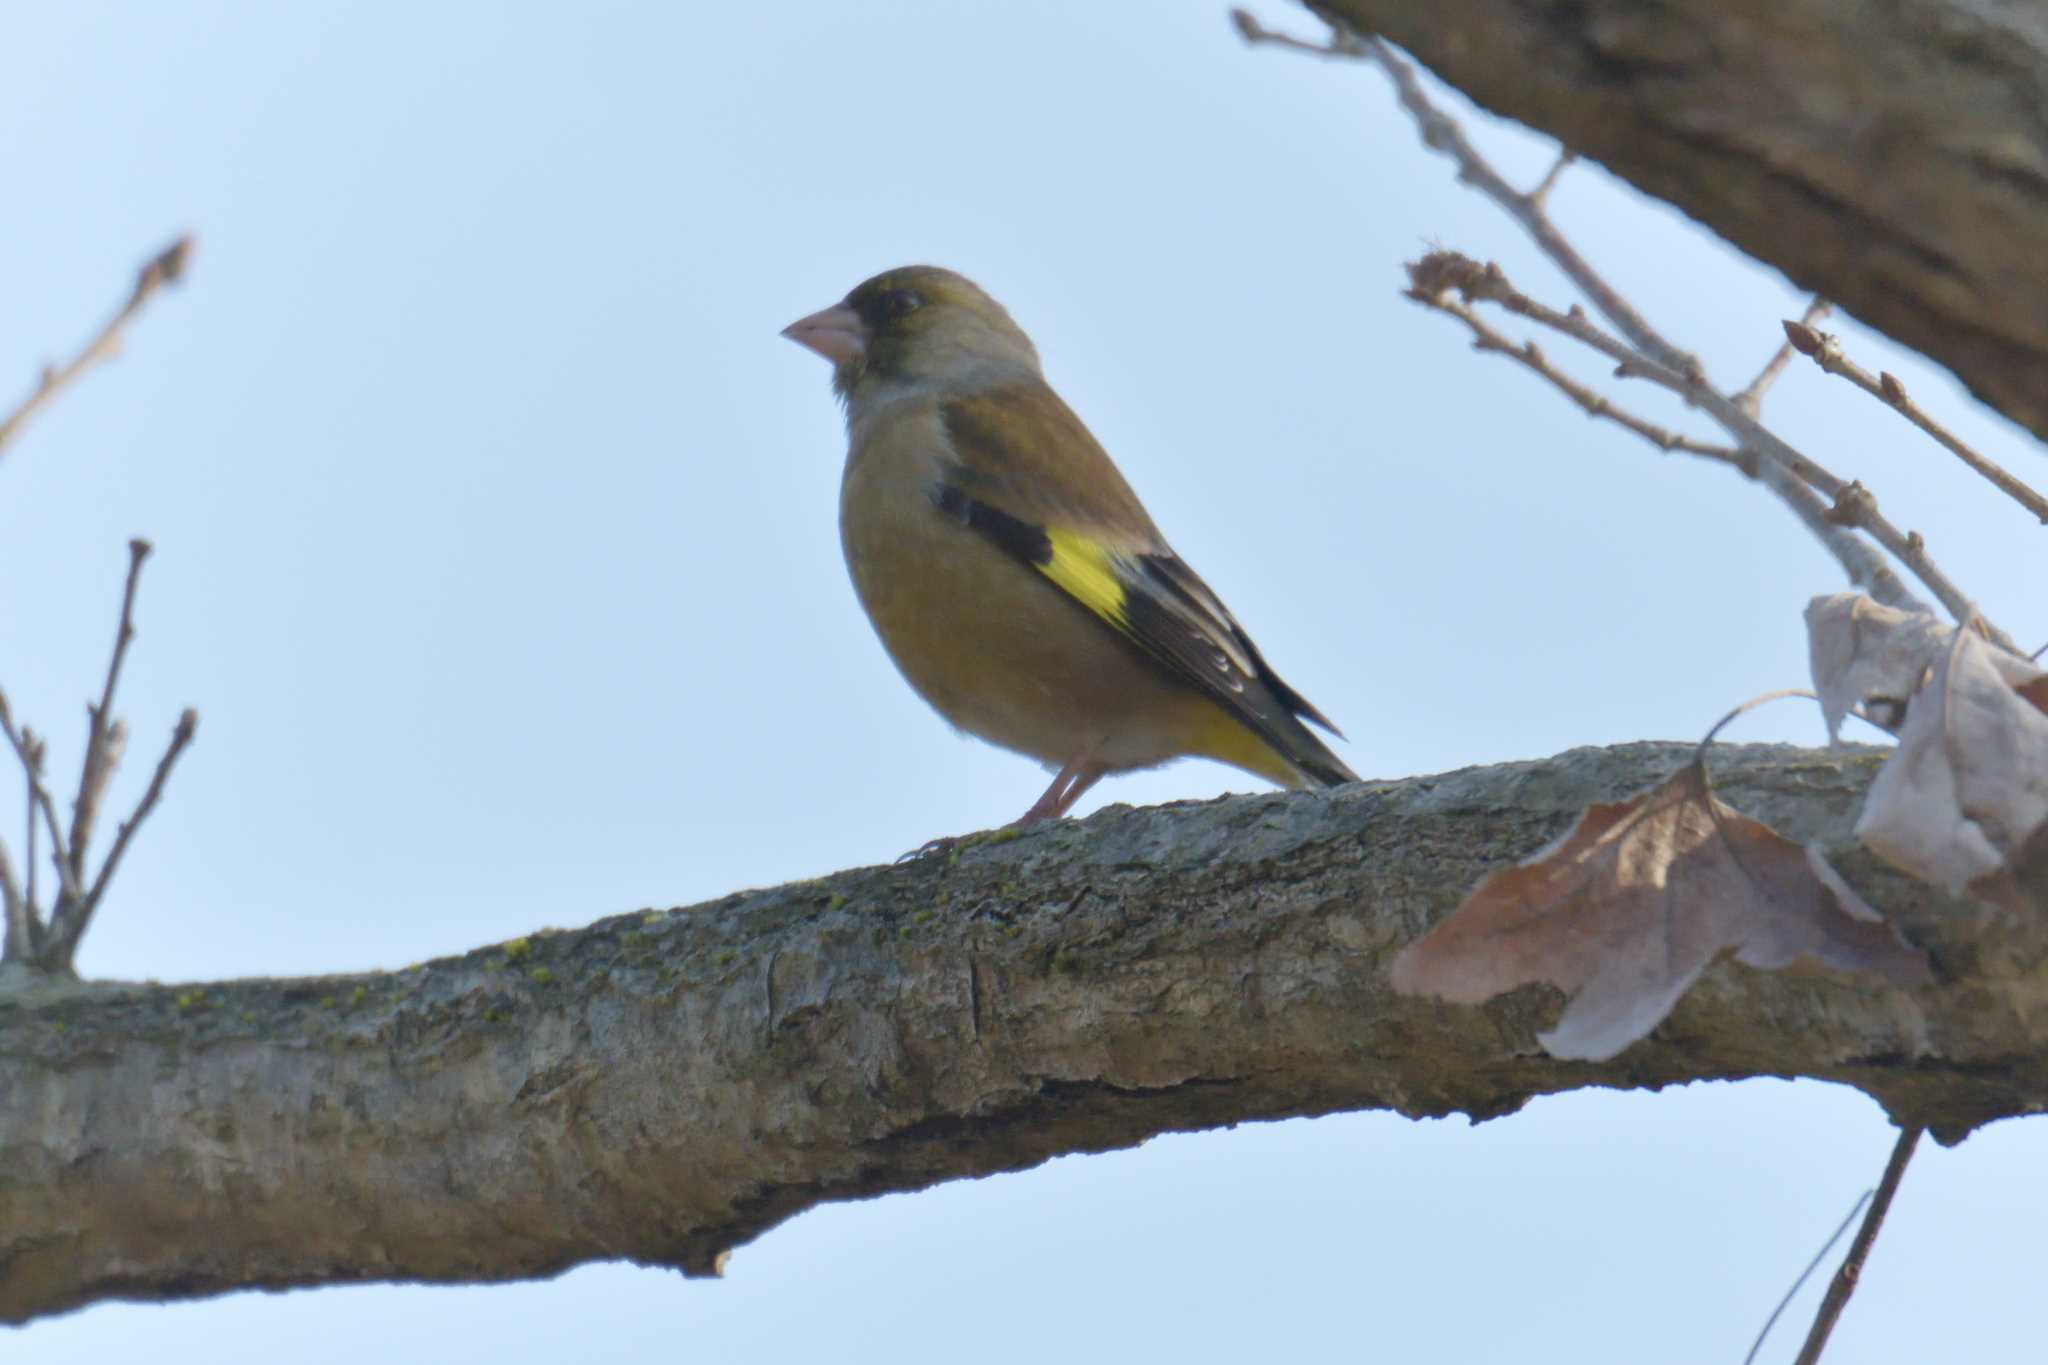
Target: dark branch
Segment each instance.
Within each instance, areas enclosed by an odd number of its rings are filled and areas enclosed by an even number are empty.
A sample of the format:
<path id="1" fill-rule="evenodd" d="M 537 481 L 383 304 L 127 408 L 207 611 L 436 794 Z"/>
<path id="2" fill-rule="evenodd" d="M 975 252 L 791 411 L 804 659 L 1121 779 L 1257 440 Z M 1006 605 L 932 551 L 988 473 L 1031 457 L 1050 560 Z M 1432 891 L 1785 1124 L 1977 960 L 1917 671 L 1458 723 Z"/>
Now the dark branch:
<path id="1" fill-rule="evenodd" d="M 1795 1365 L 1816 1365 L 1837 1320 L 1851 1297 L 1905 1170 L 1923 1133 L 1919 1127 L 1906 1126 L 1897 1140 L 1867 1214 L 1848 1253 L 1831 1283 Z"/>

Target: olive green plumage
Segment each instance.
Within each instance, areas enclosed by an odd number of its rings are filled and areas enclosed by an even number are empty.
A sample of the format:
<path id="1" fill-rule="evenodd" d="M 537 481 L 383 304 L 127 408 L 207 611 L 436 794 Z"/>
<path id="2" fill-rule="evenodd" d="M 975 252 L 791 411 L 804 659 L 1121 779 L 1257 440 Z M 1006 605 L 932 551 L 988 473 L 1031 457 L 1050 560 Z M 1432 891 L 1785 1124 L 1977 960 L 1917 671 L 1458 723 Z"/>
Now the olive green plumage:
<path id="1" fill-rule="evenodd" d="M 1059 774 L 1022 822 L 1058 816 L 1101 776 L 1192 755 L 1214 758 L 1286 786 L 1329 786 L 1356 778 L 1302 722 L 1335 728 L 1276 675 L 1226 608 L 1171 549 L 1102 447 L 1042 377 L 1036 350 L 1003 308 L 974 284 L 951 271 L 919 265 L 886 272 L 861 284 L 841 303 L 795 323 L 784 333 L 834 362 L 834 387 L 845 401 L 850 441 L 841 494 L 841 537 L 856 592 L 892 659 L 915 690 L 957 727 L 1055 767 Z"/>

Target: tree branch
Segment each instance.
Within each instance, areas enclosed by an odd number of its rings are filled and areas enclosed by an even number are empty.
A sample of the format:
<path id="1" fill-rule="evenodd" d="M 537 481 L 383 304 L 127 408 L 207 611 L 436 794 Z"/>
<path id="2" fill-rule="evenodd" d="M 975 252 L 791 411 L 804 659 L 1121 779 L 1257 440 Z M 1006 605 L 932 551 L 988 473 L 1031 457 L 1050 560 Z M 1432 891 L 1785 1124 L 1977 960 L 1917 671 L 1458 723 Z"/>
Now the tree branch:
<path id="1" fill-rule="evenodd" d="M 82 896 L 60 907 L 51 922 L 42 958 L 47 969 L 70 972 L 78 945 L 90 923 L 133 836 L 157 804 L 171 770 L 196 733 L 197 712 L 189 708 L 181 713 L 168 745 L 140 802 L 131 816 L 120 824 L 110 851 L 89 889 Z"/>
<path id="2" fill-rule="evenodd" d="M 128 647 L 134 636 L 133 611 L 141 568 L 153 548 L 148 541 L 136 537 L 129 542 L 130 559 L 114 644 L 99 703 L 88 705 L 89 732 L 76 796 L 70 836 L 70 863 L 74 879 L 82 881 L 86 875 L 88 847 L 108 780 L 118 765 L 126 731 L 112 715 L 113 698 Z"/>
<path id="3" fill-rule="evenodd" d="M 1923 1133 L 1919 1128 L 1907 1126 L 1898 1137 L 1868 1211 L 1847 1256 L 1831 1283 L 1794 1365 L 1816 1365 L 1832 1331 L 1853 1292 L 1907 1166 Z"/>
<path id="4" fill-rule="evenodd" d="M 1753 418 L 1759 417 L 1763 399 L 1787 366 L 1795 351 L 1789 334 L 1780 344 L 1764 367 L 1748 385 L 1731 396 L 1736 405 Z M 1801 325 L 1811 328 L 1827 316 L 1833 308 L 1825 299 L 1815 298 L 1804 312 Z"/>
<path id="5" fill-rule="evenodd" d="M 1910 398 L 1901 382 L 1887 371 L 1875 376 L 1848 357 L 1836 336 L 1815 330 L 1811 316 L 1801 322 L 1785 321 L 1786 345 L 1813 359 L 1822 371 L 1845 379 L 1893 409 L 1957 457 L 1971 469 L 2008 495 L 2044 524 L 2048 524 L 2048 500 L 1990 459 L 1981 455 L 1932 418 Z"/>
<path id="6" fill-rule="evenodd" d="M 381 1280 L 490 1281 L 529 1277 L 606 1257 L 715 1273 L 727 1251 L 809 1207 L 1132 1144 L 1159 1132 L 1360 1108 L 1498 1116 L 1545 1092 L 1763 1074 L 1817 1076 L 1862 1088 L 1896 1117 L 1953 1142 L 1982 1122 L 2048 1105 L 2048 922 L 1972 914 L 1860 855 L 1836 856 L 1845 873 L 1934 957 L 1941 983 L 1912 993 L 1839 977 L 1715 966 L 1654 1035 L 1609 1064 L 1560 1063 L 1533 1043 L 1560 1007 L 1557 992 L 1531 987 L 1477 1009 L 1394 995 L 1385 974 L 1392 953 L 1449 910 L 1478 877 L 1552 840 L 1586 803 L 1635 791 L 1689 760 L 1693 746 L 1642 744 L 1315 795 L 1237 797 L 1195 806 L 1109 811 L 939 857 L 602 922 L 388 974 L 194 987 L 43 985 L 0 1004 L 0 1320 L 17 1321 L 112 1297 L 166 1299 L 233 1289 Z M 1732 746 L 1716 752 L 1717 791 L 1792 837 L 1843 844 L 1873 767 L 1865 753 Z"/>
<path id="7" fill-rule="evenodd" d="M 71 872 L 66 843 L 54 802 L 42 779 L 42 754 L 40 746 L 24 728 L 17 728 L 4 692 L 0 690 L 0 734 L 4 734 L 26 774 L 31 808 L 42 813 L 52 847 L 51 856 L 59 876 L 61 898 L 76 898 L 79 894 L 78 880 Z"/>
<path id="8" fill-rule="evenodd" d="M 37 384 L 12 413 L 0 419 L 0 457 L 27 420 L 90 368 L 118 354 L 124 329 L 151 296 L 166 285 L 178 282 L 189 259 L 194 239 L 183 235 L 151 259 L 139 270 L 129 298 L 76 357 L 65 365 L 46 367 Z"/>
<path id="9" fill-rule="evenodd" d="M 1317 0 L 1309 7 L 1362 33 L 1380 33 L 1481 105 L 1531 126 L 1704 223 L 1722 237 L 1960 376 L 1982 400 L 2048 438 L 2048 275 L 2039 268 L 2040 241 L 2048 237 L 2048 131 L 2037 93 L 2048 86 L 2048 30 L 2028 6 L 1990 6 L 1974 0 L 1905 0 L 1889 6 L 1845 6 L 1829 0 L 1734 0 L 1676 7 L 1612 0 L 1541 6 L 1514 0 Z"/>
<path id="10" fill-rule="evenodd" d="M 1547 197 L 1575 155 L 1567 147 L 1534 190 L 1516 192 L 1466 138 L 1459 123 L 1432 102 L 1411 68 L 1378 36 L 1355 32 L 1313 0 L 1303 1 L 1331 25 L 1331 37 L 1321 46 L 1267 29 L 1245 10 L 1232 10 L 1232 20 L 1246 43 L 1275 45 L 1316 55 L 1370 61 L 1385 71 L 1426 146 L 1443 153 L 1458 166 L 1458 178 L 1501 206 L 1622 335 L 1622 341 L 1607 337 L 1575 304 L 1568 315 L 1553 313 L 1507 287 L 1496 266 L 1486 267 L 1485 278 L 1456 280 L 1470 298 L 1484 297 L 1593 346 L 1618 361 L 1617 376 L 1645 376 L 1709 412 L 1746 450 L 1766 457 L 1742 466 L 1785 503 L 1843 567 L 1851 582 L 1890 606 L 1926 610 L 1851 528 L 1865 530 L 1918 576 L 1961 621 L 1980 617 L 1975 608 L 1932 564 L 1917 533 L 1901 533 L 1879 514 L 1874 497 L 1858 483 L 1845 484 L 1784 442 L 1757 420 L 1762 395 L 1790 357 L 1782 347 L 1750 385 L 1730 397 L 1710 385 L 1697 359 L 1671 344 L 1583 258 L 1547 214 Z M 1440 308 L 1439 291 L 1424 275 L 1471 274 L 1457 253 L 1438 251 L 1411 267 L 1411 298 Z M 1589 405 L 1585 389 L 1558 384 L 1589 413 L 1603 416 L 1604 398 Z M 1835 500 L 1822 509 L 1807 490 L 1808 485 Z M 1531 358 L 1513 349 L 1488 346 L 1482 334 L 1481 349 L 1501 349 L 1527 364 Z M 1646 436 L 1645 425 L 1617 415 L 1616 420 Z M 1828 307 L 1817 299 L 1808 316 L 1818 317 Z M 1986 623 L 1994 639 L 2009 649 L 2011 643 Z M 1531 365 L 1540 372 L 1559 382 L 1548 366 Z"/>
<path id="11" fill-rule="evenodd" d="M 1532 340 L 1517 345 L 1484 321 L 1471 306 L 1447 291 L 1428 295 L 1418 290 L 1410 296 L 1424 305 L 1460 318 L 1473 333 L 1476 350 L 1501 354 L 1540 376 L 1560 391 L 1590 417 L 1610 420 L 1668 454 L 1675 449 L 1733 467 L 1754 478 L 1755 460 L 1732 446 L 1709 444 L 1655 424 L 1618 405 L 1555 367 Z"/>
<path id="12" fill-rule="evenodd" d="M 4 914 L 4 937 L 0 937 L 0 964 L 28 961 L 38 947 L 30 900 L 15 876 L 4 842 L 0 842 L 0 914 Z M 30 826 L 33 830 L 33 811 Z"/>
<path id="13" fill-rule="evenodd" d="M 1763 457 L 1758 474 L 1797 513 L 1801 500 L 1787 492 L 1797 481 L 1834 500 L 1822 520 L 1836 529 L 1852 527 L 1864 530 L 1921 580 L 1959 623 L 1982 618 L 1972 601 L 1933 563 L 1919 534 L 1901 531 L 1880 513 L 1875 496 L 1857 482 L 1845 482 L 1777 436 L 1734 399 L 1724 395 L 1697 376 L 1674 371 L 1599 329 L 1577 305 L 1562 313 L 1524 295 L 1511 284 L 1496 264 L 1483 265 L 1455 252 L 1438 251 L 1409 266 L 1412 299 L 1435 307 L 1444 291 L 1455 290 L 1469 300 L 1483 300 L 1569 336 L 1615 361 L 1617 377 L 1642 377 L 1702 409 L 1745 447 Z M 1839 536 L 1829 536 L 1809 522 L 1856 582 L 1870 576 L 1883 587 L 1871 595 L 1904 609 L 1926 610 L 1888 574 L 1864 563 Z M 1988 637 L 2010 650 L 2011 642 L 1987 622 Z M 1771 478 L 1774 465 L 1785 477 Z"/>

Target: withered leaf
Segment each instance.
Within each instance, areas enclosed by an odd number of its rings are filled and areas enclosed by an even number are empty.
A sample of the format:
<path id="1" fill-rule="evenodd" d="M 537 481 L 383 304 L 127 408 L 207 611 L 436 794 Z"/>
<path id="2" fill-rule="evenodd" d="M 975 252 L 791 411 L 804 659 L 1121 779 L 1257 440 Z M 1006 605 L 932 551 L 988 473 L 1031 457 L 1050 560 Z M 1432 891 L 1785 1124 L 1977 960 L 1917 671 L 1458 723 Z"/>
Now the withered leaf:
<path id="1" fill-rule="evenodd" d="M 1918 691 L 1928 670 L 1947 643 L 1951 628 L 1928 613 L 1899 610 L 1857 593 L 1836 593 L 1812 599 L 1804 612 L 1809 635 L 1809 665 L 1831 742 L 1838 742 L 1842 720 L 1860 704 L 1872 720 L 1896 733 L 1909 699 Z"/>
<path id="2" fill-rule="evenodd" d="M 1966 630 L 1955 630 L 1935 658 L 1932 675 L 1909 709 L 1897 748 L 1874 780 L 1856 831 L 1867 846 L 1908 873 L 1955 892 L 2010 870 L 2030 839 L 2048 826 L 2048 688 L 2040 671 Z"/>
<path id="3" fill-rule="evenodd" d="M 1651 1031 L 1714 958 L 1726 950 L 1750 966 L 1775 969 L 1803 960 L 1837 969 L 1875 972 L 1902 986 L 1930 979 L 1926 956 L 1904 944 L 1819 856 L 1714 798 L 1702 766 L 1696 762 L 1628 802 L 1593 804 L 1561 840 L 1513 868 L 1490 874 L 1449 917 L 1398 955 L 1391 973 L 1396 989 L 1472 1005 L 1530 982 L 1549 982 L 1575 995 L 1554 1029 L 1538 1039 L 1553 1056 L 1603 1061 Z"/>

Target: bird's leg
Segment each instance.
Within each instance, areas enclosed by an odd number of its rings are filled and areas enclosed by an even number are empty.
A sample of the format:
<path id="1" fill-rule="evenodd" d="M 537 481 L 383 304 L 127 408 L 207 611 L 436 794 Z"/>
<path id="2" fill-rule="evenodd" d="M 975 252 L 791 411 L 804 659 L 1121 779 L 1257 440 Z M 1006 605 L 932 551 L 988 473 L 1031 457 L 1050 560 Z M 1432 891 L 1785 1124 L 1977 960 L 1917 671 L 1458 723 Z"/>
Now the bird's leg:
<path id="1" fill-rule="evenodd" d="M 1092 761 L 1085 764 L 1062 796 L 1057 816 L 1064 817 L 1081 797 L 1107 774 L 1107 768 Z"/>
<path id="2" fill-rule="evenodd" d="M 1008 830 L 1019 830 L 1062 817 L 1082 795 L 1106 775 L 1108 769 L 1083 755 L 1070 761 L 1060 769 L 1043 795 L 1024 814 L 1004 828 Z M 902 863 L 942 854 L 952 855 L 979 842 L 998 841 L 1004 837 L 999 830 L 972 835 L 940 837 L 900 856 L 896 861 Z"/>
<path id="3" fill-rule="evenodd" d="M 1037 802 L 1012 824 L 1017 827 L 1026 827 L 1063 816 L 1081 796 L 1106 774 L 1106 768 L 1084 755 L 1071 760 L 1061 768 Z"/>

